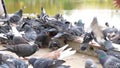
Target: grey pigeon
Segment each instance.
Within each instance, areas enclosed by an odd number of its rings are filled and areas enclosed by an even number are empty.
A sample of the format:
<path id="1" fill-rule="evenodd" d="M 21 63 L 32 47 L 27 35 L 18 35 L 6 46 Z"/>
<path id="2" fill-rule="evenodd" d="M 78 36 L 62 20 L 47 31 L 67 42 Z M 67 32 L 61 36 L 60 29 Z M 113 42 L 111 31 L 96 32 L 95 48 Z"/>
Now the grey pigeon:
<path id="1" fill-rule="evenodd" d="M 10 58 L 6 60 L 6 62 L 1 65 L 0 64 L 0 68 L 28 68 L 28 65 L 22 60 L 14 58 Z"/>
<path id="2" fill-rule="evenodd" d="M 0 50 L 1 51 L 10 51 L 16 54 L 17 56 L 25 58 L 24 57 L 30 56 L 36 52 L 39 48 L 38 45 L 34 44 L 35 45 L 23 44 L 17 44 L 19 45 L 14 45 L 8 46 L 10 45 L 5 46 L 6 49 L 4 49 Z"/>
<path id="3" fill-rule="evenodd" d="M 35 40 L 37 36 L 37 34 L 33 28 L 29 25 L 25 25 L 25 32 L 24 30 L 25 34 L 23 35 L 23 39 L 24 37 L 27 41 L 31 42 L 29 41 L 35 41 Z"/>
<path id="4" fill-rule="evenodd" d="M 63 60 L 55 60 L 48 58 L 37 58 L 39 59 L 35 58 L 30 58 L 29 61 L 30 65 L 31 63 L 34 68 L 40 68 L 38 67 L 43 68 L 56 68 L 63 64 L 65 61 Z"/>
<path id="5" fill-rule="evenodd" d="M 53 39 L 57 39 L 63 36 L 64 34 L 64 32 L 59 32 L 53 37 L 51 38 Z"/>
<path id="6" fill-rule="evenodd" d="M 118 51 L 111 50 L 106 52 L 108 56 L 109 55 L 114 56 L 118 58 L 119 60 L 120 58 L 120 52 Z"/>
<path id="7" fill-rule="evenodd" d="M 48 48 L 49 40 L 49 35 L 47 31 L 48 30 L 43 30 L 39 33 L 41 34 L 38 34 L 36 40 L 35 38 L 35 43 L 39 45 L 39 47 L 46 47 L 47 46 Z"/>
<path id="8" fill-rule="evenodd" d="M 14 36 L 12 42 L 14 45 L 21 44 L 28 44 L 28 41 L 22 37 L 16 36 Z"/>
<path id="9" fill-rule="evenodd" d="M 48 47 L 53 50 L 56 50 L 61 47 L 61 46 L 60 42 L 56 39 L 52 39 L 49 43 L 49 46 Z"/>
<path id="10" fill-rule="evenodd" d="M 11 28 L 8 24 L 3 24 L 5 25 L 1 25 L 0 28 L 0 33 L 8 33 Z"/>
<path id="11" fill-rule="evenodd" d="M 96 64 L 95 63 L 92 59 L 87 59 L 85 63 L 85 68 L 97 68 Z"/>
<path id="12" fill-rule="evenodd" d="M 17 24 L 21 19 L 22 17 L 23 10 L 21 8 L 20 10 L 13 14 L 10 18 L 9 22 Z"/>
<path id="13" fill-rule="evenodd" d="M 104 68 L 120 68 L 120 59 L 117 58 L 113 56 L 105 54 L 107 53 L 102 50 L 97 50 L 96 52 L 98 55 L 99 60 L 103 67 Z"/>
<path id="14" fill-rule="evenodd" d="M 83 39 L 82 45 L 81 46 L 81 50 L 84 50 L 82 51 L 86 50 L 89 45 L 89 42 L 93 40 L 93 37 L 91 33 L 86 33 Z"/>
<path id="15" fill-rule="evenodd" d="M 10 26 L 11 26 L 11 28 L 10 32 L 5 35 L 8 37 L 8 40 L 12 40 L 10 41 L 14 44 L 25 44 L 29 42 L 21 36 L 23 35 L 16 29 L 16 25 L 12 23 Z"/>
<path id="16" fill-rule="evenodd" d="M 7 59 L 14 58 L 13 56 L 8 54 L 4 54 L 0 53 L 0 65 L 6 62 Z"/>
<path id="17" fill-rule="evenodd" d="M 115 32 L 115 36 L 114 34 L 110 39 L 113 43 L 120 44 L 120 32 L 119 30 L 116 34 Z"/>
<path id="18" fill-rule="evenodd" d="M 111 41 L 106 37 L 105 37 L 101 28 L 98 24 L 97 19 L 98 18 L 94 17 L 92 22 L 91 25 L 92 30 L 94 38 L 95 41 L 100 45 L 104 47 L 105 47 L 106 50 L 110 50 L 114 49 L 114 48 Z"/>
<path id="19" fill-rule="evenodd" d="M 49 17 L 46 13 L 45 9 L 42 7 L 41 8 L 41 15 L 40 15 L 37 17 L 44 21 L 47 21 L 45 20 Z"/>
<path id="20" fill-rule="evenodd" d="M 7 33 L 6 36 L 8 40 L 8 44 L 15 44 L 13 45 L 22 44 L 28 44 L 28 41 L 22 37 L 20 36 L 15 36 L 15 35 L 11 33 Z"/>
<path id="21" fill-rule="evenodd" d="M 116 35 L 118 33 L 118 29 L 116 28 L 107 28 L 103 30 L 103 34 L 106 36 L 110 36 L 108 35 L 114 32 Z"/>

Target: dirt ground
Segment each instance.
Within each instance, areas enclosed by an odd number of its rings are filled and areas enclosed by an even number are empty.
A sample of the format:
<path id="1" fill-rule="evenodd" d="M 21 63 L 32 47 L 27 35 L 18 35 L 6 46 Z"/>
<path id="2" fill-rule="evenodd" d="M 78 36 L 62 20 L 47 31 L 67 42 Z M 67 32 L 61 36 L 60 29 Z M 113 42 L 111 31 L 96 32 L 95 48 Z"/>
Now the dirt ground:
<path id="1" fill-rule="evenodd" d="M 89 56 L 84 54 L 78 53 L 77 53 L 73 55 L 65 58 L 63 59 L 67 62 L 63 64 L 68 65 L 72 66 L 70 67 L 73 68 L 84 68 L 84 66 L 86 59 L 90 58 L 94 60 L 95 62 L 96 64 L 97 62 L 97 68 L 102 68 L 100 64 L 99 63 L 99 62 L 96 57 Z M 31 56 L 29 57 L 40 57 L 45 54 L 50 52 L 50 50 L 46 48 L 41 48 L 41 49 Z M 0 51 L 0 53 L 3 53 L 12 55 L 16 57 L 17 57 L 16 54 L 6 51 Z M 1 49 L 4 47 L 0 46 L 0 50 Z M 29 68 L 32 68 L 32 66 L 29 66 Z"/>

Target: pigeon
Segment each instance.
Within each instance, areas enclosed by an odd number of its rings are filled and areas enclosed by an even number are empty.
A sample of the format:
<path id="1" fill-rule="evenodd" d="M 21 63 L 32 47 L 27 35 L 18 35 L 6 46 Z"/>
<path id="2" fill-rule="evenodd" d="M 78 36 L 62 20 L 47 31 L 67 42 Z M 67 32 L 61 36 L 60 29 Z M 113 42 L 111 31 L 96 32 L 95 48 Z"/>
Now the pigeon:
<path id="1" fill-rule="evenodd" d="M 13 45 L 22 44 L 29 44 L 29 42 L 25 39 L 22 37 L 17 36 L 13 36 L 13 40 L 12 41 Z"/>
<path id="2" fill-rule="evenodd" d="M 107 55 L 111 55 L 119 59 L 120 59 L 120 53 L 117 51 L 109 50 L 111 51 L 106 51 Z"/>
<path id="3" fill-rule="evenodd" d="M 87 59 L 85 63 L 85 68 L 97 68 L 96 64 L 95 63 L 92 59 Z"/>
<path id="4" fill-rule="evenodd" d="M 35 68 L 40 68 L 38 67 L 43 68 L 58 68 L 58 66 L 60 66 L 66 61 L 62 60 L 55 60 L 48 58 L 37 58 L 39 59 L 35 58 L 30 58 L 28 62 L 31 64 L 33 64 L 31 65 Z"/>
<path id="5" fill-rule="evenodd" d="M 93 37 L 91 33 L 86 33 L 83 39 L 82 46 L 81 44 L 81 49 L 79 49 L 83 51 L 86 50 L 89 44 L 89 42 L 93 40 Z"/>
<path id="6" fill-rule="evenodd" d="M 101 64 L 103 67 L 104 68 L 120 68 L 120 59 L 117 58 L 113 56 L 109 55 L 107 55 L 107 53 L 102 50 L 96 50 L 96 52 L 98 55 L 99 60 Z"/>
<path id="7" fill-rule="evenodd" d="M 64 45 L 65 44 L 69 44 L 67 42 L 75 39 L 76 36 L 75 36 L 67 31 L 59 31 L 55 36 L 50 39 L 56 39 L 63 38 Z"/>
<path id="8" fill-rule="evenodd" d="M 50 39 L 57 39 L 63 36 L 65 33 L 60 31 L 61 32 L 59 32 L 53 37 Z"/>
<path id="9" fill-rule="evenodd" d="M 42 7 L 41 8 L 41 16 L 44 16 L 46 13 L 45 9 Z"/>
<path id="10" fill-rule="evenodd" d="M 12 26 L 12 30 L 10 32 L 6 33 L 6 37 L 8 38 L 9 44 L 15 44 L 13 45 L 20 44 L 29 44 L 27 40 L 23 38 L 21 33 L 17 30 L 15 26 Z"/>
<path id="11" fill-rule="evenodd" d="M 112 42 L 107 38 L 109 37 L 105 37 L 101 28 L 98 24 L 97 19 L 98 18 L 94 17 L 92 22 L 91 25 L 92 31 L 94 38 L 94 39 L 98 44 L 102 46 L 107 50 L 111 50 L 115 49 L 112 44 Z"/>
<path id="12" fill-rule="evenodd" d="M 105 37 L 111 38 L 113 36 L 112 33 L 114 33 L 114 35 L 119 33 L 117 28 L 107 28 L 103 30 L 103 33 Z M 111 37 L 111 35 L 112 35 L 112 36 Z"/>
<path id="13" fill-rule="evenodd" d="M 37 17 L 44 21 L 47 21 L 45 20 L 49 17 L 46 13 L 45 9 L 42 7 L 41 8 L 41 15 Z"/>
<path id="14" fill-rule="evenodd" d="M 1 50 L 0 51 L 9 51 L 15 53 L 17 56 L 25 58 L 25 57 L 30 56 L 36 52 L 39 48 L 38 45 L 34 44 L 35 45 L 23 44 L 17 44 L 19 45 L 14 45 L 8 46 L 10 45 L 4 46 L 6 48 Z"/>
<path id="15" fill-rule="evenodd" d="M 25 29 L 24 33 L 26 34 L 23 35 L 23 39 L 24 37 L 27 41 L 31 42 L 29 41 L 35 41 L 35 40 L 37 36 L 37 34 L 34 30 L 30 25 L 25 25 Z"/>
<path id="16" fill-rule="evenodd" d="M 40 34 L 38 34 L 35 40 L 35 43 L 39 45 L 39 47 L 46 47 L 47 46 L 48 48 L 49 40 L 49 35 L 47 31 L 47 29 L 46 31 L 45 29 L 41 31 Z"/>
<path id="17" fill-rule="evenodd" d="M 56 39 L 52 39 L 49 43 L 49 47 L 48 45 L 49 49 L 56 50 L 61 47 L 61 46 L 60 42 Z"/>
<path id="18" fill-rule="evenodd" d="M 20 21 L 22 17 L 23 9 L 20 9 L 20 10 L 13 14 L 10 18 L 9 22 L 11 23 L 15 23 L 16 24 Z"/>
<path id="19" fill-rule="evenodd" d="M 57 29 L 53 28 L 49 28 L 51 29 L 48 29 L 49 35 L 51 37 L 55 36 L 58 32 Z"/>
<path id="20" fill-rule="evenodd" d="M 4 63 L 0 65 L 0 68 L 28 68 L 28 65 L 22 60 L 14 58 L 10 58 L 8 59 L 4 62 Z"/>
<path id="21" fill-rule="evenodd" d="M 120 44 L 120 31 L 117 31 L 119 32 L 112 36 L 114 37 L 111 38 L 110 39 L 113 43 Z"/>
<path id="22" fill-rule="evenodd" d="M 1 25 L 0 28 L 0 33 L 8 33 L 11 28 L 8 24 L 3 24 L 5 25 Z"/>
<path id="23" fill-rule="evenodd" d="M 76 26 L 71 26 L 68 30 L 69 33 L 75 36 L 82 36 L 84 33 L 84 29 L 80 27 Z M 66 28 L 67 28 L 67 27 L 66 26 Z"/>
<path id="24" fill-rule="evenodd" d="M 14 58 L 12 55 L 0 53 L 0 65 L 6 62 L 7 59 L 11 59 Z"/>

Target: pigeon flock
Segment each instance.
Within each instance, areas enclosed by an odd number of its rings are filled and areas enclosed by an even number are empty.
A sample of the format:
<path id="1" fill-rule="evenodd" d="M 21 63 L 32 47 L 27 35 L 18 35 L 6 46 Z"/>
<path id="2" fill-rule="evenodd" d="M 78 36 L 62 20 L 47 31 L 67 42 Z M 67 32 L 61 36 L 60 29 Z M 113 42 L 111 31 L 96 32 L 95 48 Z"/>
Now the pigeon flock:
<path id="1" fill-rule="evenodd" d="M 5 5 L 4 0 L 2 0 L 3 7 L 5 12 L 5 17 L 1 17 L 0 22 L 4 23 L 1 25 L 0 26 L 0 40 L 1 44 L 3 44 L 4 49 L 0 49 L 0 51 L 9 51 L 16 54 L 19 58 L 16 58 L 8 54 L 4 54 L 0 53 L 0 68 L 28 68 L 29 65 L 32 65 L 33 68 L 71 68 L 71 66 L 69 65 L 63 65 L 66 61 L 62 59 L 68 56 L 72 55 L 76 53 L 76 50 L 74 50 L 71 48 L 69 48 L 68 41 L 74 41 L 77 37 L 81 37 L 83 38 L 83 42 L 79 45 L 81 46 L 80 49 L 82 51 L 86 51 L 89 47 L 90 45 L 88 44 L 92 43 L 93 45 L 93 40 L 103 49 L 93 49 L 93 50 L 97 55 L 99 62 L 102 66 L 104 68 L 120 68 L 120 55 L 119 51 L 115 51 L 120 48 L 117 48 L 113 45 L 115 44 L 120 45 L 120 30 L 116 28 L 114 27 L 116 26 L 111 27 L 110 28 L 108 23 L 105 23 L 106 27 L 104 28 L 102 28 L 99 24 L 97 20 L 97 17 L 94 17 L 92 22 L 91 23 L 90 28 L 91 26 L 91 31 L 89 32 L 85 31 L 84 27 L 84 23 L 83 23 L 79 21 L 74 23 L 74 25 L 70 22 L 63 18 L 64 17 L 60 14 L 56 14 L 55 16 L 51 17 L 46 13 L 44 8 L 42 6 L 41 9 L 41 14 L 36 17 L 38 18 L 24 17 L 23 16 L 23 10 L 24 8 L 21 9 L 10 16 L 7 13 Z M 48 48 L 52 50 L 53 51 L 49 53 L 44 55 L 43 56 L 38 58 L 39 57 L 26 58 L 37 52 L 40 48 Z M 91 59 L 87 59 L 85 63 L 85 68 L 97 68 L 97 66 L 95 62 Z M 63 40 L 60 40 L 64 43 L 64 47 L 62 43 L 58 40 L 61 39 Z M 29 61 L 28 62 L 28 65 L 25 60 Z M 22 57 L 24 59 L 19 59 Z"/>

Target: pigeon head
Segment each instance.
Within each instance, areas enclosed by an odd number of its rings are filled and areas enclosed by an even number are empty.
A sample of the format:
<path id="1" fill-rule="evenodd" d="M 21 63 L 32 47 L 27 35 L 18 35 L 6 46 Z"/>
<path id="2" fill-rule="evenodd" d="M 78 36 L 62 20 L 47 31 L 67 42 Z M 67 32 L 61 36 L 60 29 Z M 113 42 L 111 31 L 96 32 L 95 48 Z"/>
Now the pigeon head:
<path id="1" fill-rule="evenodd" d="M 94 60 L 88 59 L 86 61 L 86 65 L 87 63 L 90 67 L 92 65 L 93 61 Z"/>
<path id="2" fill-rule="evenodd" d="M 18 13 L 20 17 L 22 17 L 23 11 L 23 9 L 21 9 L 17 12 L 16 13 L 17 15 Z"/>
<path id="3" fill-rule="evenodd" d="M 99 58 L 102 59 L 106 58 L 107 56 L 106 52 L 105 52 L 102 50 L 97 50 L 96 53 L 97 53 Z"/>
<path id="4" fill-rule="evenodd" d="M 36 44 L 34 44 L 33 47 L 34 50 L 37 51 L 39 50 L 39 46 Z"/>
<path id="5" fill-rule="evenodd" d="M 93 60 L 91 59 L 87 59 L 85 63 L 85 68 L 96 68 L 96 65 L 95 65 Z"/>
<path id="6" fill-rule="evenodd" d="M 63 60 L 53 60 L 52 63 L 49 64 L 49 68 L 57 68 L 62 65 L 65 61 Z"/>
<path id="7" fill-rule="evenodd" d="M 29 31 L 31 29 L 30 25 L 25 25 L 24 27 L 25 31 Z"/>
<path id="8" fill-rule="evenodd" d="M 34 62 L 38 59 L 34 58 L 30 58 L 28 61 L 30 65 L 31 64 L 34 65 Z"/>
<path id="9" fill-rule="evenodd" d="M 64 63 L 66 62 L 63 60 L 55 60 L 55 65 L 58 66 L 63 64 Z"/>

